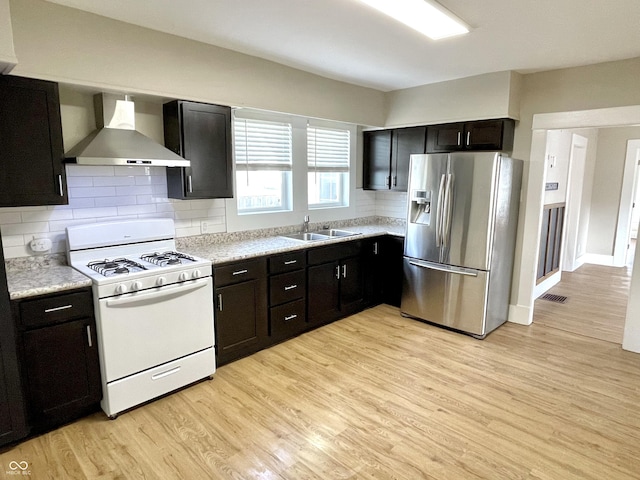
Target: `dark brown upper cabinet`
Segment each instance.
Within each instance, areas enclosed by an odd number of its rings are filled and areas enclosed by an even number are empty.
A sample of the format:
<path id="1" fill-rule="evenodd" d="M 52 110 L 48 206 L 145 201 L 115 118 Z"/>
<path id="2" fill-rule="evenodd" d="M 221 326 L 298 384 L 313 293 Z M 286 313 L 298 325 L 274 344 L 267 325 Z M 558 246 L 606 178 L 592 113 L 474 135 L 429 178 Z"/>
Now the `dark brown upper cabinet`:
<path id="1" fill-rule="evenodd" d="M 467 150 L 480 151 L 501 151 L 510 152 L 513 148 L 514 129 L 515 123 L 513 119 L 499 119 L 452 123 L 429 126 L 427 132 L 427 153 L 442 153 Z"/>
<path id="2" fill-rule="evenodd" d="M 23 206 L 68 204 L 64 166 L 64 156 L 58 87 L 57 83 L 7 75 L 0 75 L 0 166 L 0 206 Z"/>
<path id="3" fill-rule="evenodd" d="M 407 191 L 410 155 L 415 154 L 425 153 L 426 127 L 420 126 L 389 130 L 369 131 L 363 133 L 364 145 L 363 186 L 364 190 L 378 190 Z"/>
<path id="4" fill-rule="evenodd" d="M 230 107 L 194 102 L 176 100 L 163 105 L 164 136 L 165 146 L 191 162 L 191 167 L 167 167 L 167 176 L 168 196 L 173 199 L 233 198 L 231 126 L 231 111 Z"/>

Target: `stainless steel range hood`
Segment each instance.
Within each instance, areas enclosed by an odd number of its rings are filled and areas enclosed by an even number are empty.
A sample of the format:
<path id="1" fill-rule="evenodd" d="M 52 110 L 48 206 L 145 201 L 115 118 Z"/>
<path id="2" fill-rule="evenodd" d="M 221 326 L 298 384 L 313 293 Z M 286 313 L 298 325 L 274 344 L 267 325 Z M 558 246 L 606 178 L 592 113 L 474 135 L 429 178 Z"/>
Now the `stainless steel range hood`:
<path id="1" fill-rule="evenodd" d="M 94 101 L 97 129 L 71 149 L 65 154 L 67 162 L 85 165 L 159 166 L 180 167 L 190 167 L 190 162 L 146 136 L 136 131 L 135 126 L 134 104 L 127 96 L 101 93 L 94 96 Z"/>

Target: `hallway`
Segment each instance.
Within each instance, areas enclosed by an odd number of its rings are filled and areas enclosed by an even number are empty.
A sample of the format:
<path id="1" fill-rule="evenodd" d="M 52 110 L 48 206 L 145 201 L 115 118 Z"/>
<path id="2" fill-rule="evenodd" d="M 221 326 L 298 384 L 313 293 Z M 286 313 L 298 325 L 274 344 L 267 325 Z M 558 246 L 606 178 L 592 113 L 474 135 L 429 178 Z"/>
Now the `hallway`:
<path id="1" fill-rule="evenodd" d="M 533 322 L 540 325 L 618 344 L 622 343 L 628 296 L 632 270 L 631 266 L 633 259 L 626 267 L 612 267 L 590 264 L 585 264 L 573 272 L 562 272 L 562 281 L 545 293 L 568 297 L 565 303 L 558 303 L 537 298 L 535 302 Z"/>

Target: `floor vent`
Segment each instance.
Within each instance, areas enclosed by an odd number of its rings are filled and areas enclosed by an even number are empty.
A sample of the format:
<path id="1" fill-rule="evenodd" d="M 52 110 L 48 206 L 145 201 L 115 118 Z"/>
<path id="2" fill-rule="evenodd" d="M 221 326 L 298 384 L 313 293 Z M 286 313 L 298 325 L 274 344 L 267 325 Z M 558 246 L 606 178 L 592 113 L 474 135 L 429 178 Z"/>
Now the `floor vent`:
<path id="1" fill-rule="evenodd" d="M 558 303 L 564 303 L 567 301 L 568 297 L 560 295 L 549 294 L 545 294 L 540 297 L 540 299 L 541 299 Z"/>

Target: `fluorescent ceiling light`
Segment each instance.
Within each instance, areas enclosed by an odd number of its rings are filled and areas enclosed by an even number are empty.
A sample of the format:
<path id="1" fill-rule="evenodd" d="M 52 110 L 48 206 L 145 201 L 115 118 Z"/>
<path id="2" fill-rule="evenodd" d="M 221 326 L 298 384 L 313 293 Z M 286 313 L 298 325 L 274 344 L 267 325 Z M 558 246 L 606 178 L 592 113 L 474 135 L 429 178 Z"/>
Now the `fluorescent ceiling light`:
<path id="1" fill-rule="evenodd" d="M 469 32 L 469 28 L 463 22 L 434 1 L 416 0 L 359 0 L 365 3 L 387 15 L 401 22 L 434 40 L 440 39 L 452 36 L 464 34 Z"/>

